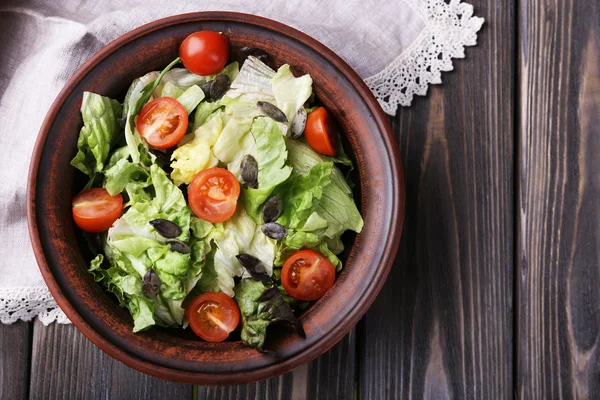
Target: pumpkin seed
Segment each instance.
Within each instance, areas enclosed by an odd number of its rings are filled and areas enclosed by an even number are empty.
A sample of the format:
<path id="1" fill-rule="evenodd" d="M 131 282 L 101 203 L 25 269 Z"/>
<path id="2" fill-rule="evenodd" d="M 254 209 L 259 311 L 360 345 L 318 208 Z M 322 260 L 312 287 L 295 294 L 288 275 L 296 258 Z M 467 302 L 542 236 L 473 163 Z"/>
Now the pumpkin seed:
<path id="1" fill-rule="evenodd" d="M 164 219 L 158 218 L 160 219 L 156 219 L 149 221 L 149 222 L 160 235 L 166 238 L 175 238 L 181 235 L 182 231 L 180 227 L 175 223 L 171 221 Z"/>
<path id="2" fill-rule="evenodd" d="M 156 298 L 159 292 L 161 281 L 159 277 L 153 269 L 149 269 L 142 279 L 142 290 L 143 294 L 150 298 Z"/>
<path id="3" fill-rule="evenodd" d="M 248 187 L 252 188 L 256 188 L 258 184 L 258 164 L 256 160 L 253 156 L 248 154 L 244 156 L 241 162 L 240 167 L 240 171 L 241 177 L 243 181 Z"/>
<path id="4" fill-rule="evenodd" d="M 291 129 L 292 134 L 291 135 L 291 139 L 298 139 L 304 132 L 306 124 L 307 118 L 307 113 L 305 108 L 301 107 L 298 111 L 292 122 Z"/>
<path id="5" fill-rule="evenodd" d="M 260 101 L 256 104 L 262 112 L 267 116 L 278 122 L 285 123 L 289 122 L 286 116 L 281 109 L 268 102 Z"/>
<path id="6" fill-rule="evenodd" d="M 223 74 L 216 77 L 212 82 L 210 89 L 210 97 L 211 101 L 215 101 L 221 99 L 228 90 L 231 84 L 231 81 L 228 75 Z"/>
<path id="7" fill-rule="evenodd" d="M 275 195 L 267 200 L 263 209 L 263 219 L 265 223 L 275 222 L 281 215 L 282 211 L 282 201 L 278 195 Z"/>
<path id="8" fill-rule="evenodd" d="M 240 254 L 236 256 L 236 257 L 240 263 L 250 274 L 252 278 L 266 283 L 272 284 L 272 280 L 266 273 L 266 269 L 260 260 L 253 256 L 248 254 Z"/>
<path id="9" fill-rule="evenodd" d="M 156 158 L 156 163 L 168 174 L 172 172 L 172 169 L 170 165 L 171 161 L 170 160 L 171 155 L 174 151 L 172 149 L 168 149 L 164 151 L 153 148 L 149 150 Z"/>
<path id="10" fill-rule="evenodd" d="M 214 102 L 220 99 L 227 91 L 231 84 L 230 77 L 224 74 L 220 74 L 216 78 L 201 85 L 201 88 L 205 94 L 206 101 Z"/>
<path id="11" fill-rule="evenodd" d="M 231 56 L 232 60 L 237 61 L 241 65 L 251 55 L 272 68 L 271 61 L 272 61 L 270 55 L 263 50 L 258 48 L 245 46 L 238 49 L 232 49 Z"/>
<path id="12" fill-rule="evenodd" d="M 277 240 L 279 240 L 287 236 L 287 232 L 285 228 L 281 225 L 275 222 L 270 222 L 265 224 L 261 228 L 262 232 L 268 237 Z"/>
<path id="13" fill-rule="evenodd" d="M 170 249 L 171 251 L 180 253 L 185 254 L 190 254 L 191 250 L 189 246 L 185 243 L 181 241 L 174 239 L 172 239 L 165 242 L 170 245 Z"/>

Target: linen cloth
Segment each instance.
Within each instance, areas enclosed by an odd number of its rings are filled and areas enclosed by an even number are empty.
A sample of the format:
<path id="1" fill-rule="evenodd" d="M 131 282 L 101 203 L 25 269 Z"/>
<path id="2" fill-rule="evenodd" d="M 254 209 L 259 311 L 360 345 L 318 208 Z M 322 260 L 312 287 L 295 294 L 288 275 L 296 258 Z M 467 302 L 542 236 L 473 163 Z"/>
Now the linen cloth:
<path id="1" fill-rule="evenodd" d="M 27 231 L 25 207 L 27 171 L 36 136 L 47 111 L 60 90 L 77 68 L 103 46 L 131 29 L 163 17 L 189 12 L 216 10 L 239 11 L 271 18 L 297 28 L 325 44 L 349 63 L 372 89 L 387 114 L 394 114 L 398 105 L 409 106 L 414 94 L 425 95 L 429 83 L 441 83 L 441 71 L 452 70 L 452 58 L 464 58 L 464 47 L 476 45 L 476 35 L 483 22 L 482 18 L 473 17 L 473 7 L 458 0 L 334 0 L 328 1 L 290 0 L 248 0 L 244 2 L 228 0 L 184 1 L 149 0 L 46 0 L 4 0 L 0 5 L 0 145 L 3 150 L 0 165 L 0 322 L 6 323 L 38 317 L 45 325 L 53 321 L 68 322 L 49 293 L 42 279 L 32 252 Z"/>

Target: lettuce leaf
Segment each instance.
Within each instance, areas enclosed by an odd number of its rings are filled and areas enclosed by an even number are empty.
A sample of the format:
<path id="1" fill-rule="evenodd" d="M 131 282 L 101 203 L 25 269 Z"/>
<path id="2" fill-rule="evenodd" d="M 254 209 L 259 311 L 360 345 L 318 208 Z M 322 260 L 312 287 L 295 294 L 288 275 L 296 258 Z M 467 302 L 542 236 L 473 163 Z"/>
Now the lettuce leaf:
<path id="1" fill-rule="evenodd" d="M 163 326 L 177 326 L 183 323 L 184 310 L 181 306 L 186 295 L 193 288 L 200 277 L 202 265 L 208 250 L 203 241 L 195 237 L 190 241 L 191 212 L 180 189 L 171 182 L 161 168 L 153 164 L 146 182 L 131 182 L 127 184 L 127 190 L 132 192 L 128 208 L 109 230 L 105 242 L 104 250 L 109 262 L 109 268 L 102 268 L 103 258 L 100 254 L 92 262 L 89 270 L 97 281 L 102 281 L 105 286 L 118 297 L 121 304 L 128 308 L 134 319 L 134 331 L 140 331 L 156 324 Z M 189 254 L 183 254 L 172 250 L 166 239 L 159 234 L 149 222 L 158 218 L 167 219 L 176 223 L 183 231 L 177 239 L 185 242 L 189 241 L 193 252 Z M 159 276 L 161 283 L 157 298 L 148 298 L 142 291 L 142 279 L 151 268 Z M 209 231 L 210 227 L 202 223 L 194 222 L 193 232 L 198 232 L 201 226 L 203 231 Z M 122 159 L 112 168 L 129 168 L 130 162 L 126 159 Z M 113 182 L 119 180 L 116 174 Z M 114 178 L 109 173 L 109 180 Z M 135 189 L 130 186 L 136 184 Z"/>
<path id="2" fill-rule="evenodd" d="M 81 110 L 84 124 L 80 132 L 77 144 L 78 150 L 77 155 L 71 160 L 71 165 L 90 176 L 97 172 L 102 172 L 111 147 L 115 141 L 120 130 L 118 119 L 121 118 L 122 110 L 121 105 L 115 100 L 90 92 L 84 92 Z"/>
<path id="3" fill-rule="evenodd" d="M 250 56 L 245 61 L 236 77 L 233 81 L 225 96 L 232 99 L 237 99 L 244 102 L 255 104 L 259 101 L 266 101 L 274 104 L 275 100 L 271 85 L 271 80 L 275 74 L 273 70 L 254 56 Z"/>
<path id="4" fill-rule="evenodd" d="M 194 115 L 194 119 L 193 123 L 192 132 L 194 132 L 206 122 L 213 114 L 217 110 L 222 107 L 221 101 L 214 102 L 202 101 L 196 109 Z"/>
<path id="5" fill-rule="evenodd" d="M 259 209 L 262 204 L 267 200 L 275 188 L 289 178 L 292 172 L 292 168 L 286 164 L 288 154 L 285 141 L 282 135 L 282 125 L 267 117 L 260 117 L 255 119 L 252 125 L 251 132 L 256 144 L 256 159 L 259 167 L 258 176 L 258 187 L 244 189 L 242 195 L 242 201 L 248 213 L 256 220 L 260 220 Z"/>
<path id="6" fill-rule="evenodd" d="M 239 277 L 243 275 L 245 270 L 235 256 L 243 253 L 252 255 L 258 259 L 266 266 L 268 275 L 272 275 L 272 268 L 275 255 L 275 241 L 266 237 L 252 218 L 249 217 L 242 207 L 238 207 L 233 217 L 221 224 L 215 224 L 215 230 L 208 236 L 215 242 L 216 250 L 214 257 L 214 268 L 217 275 L 217 282 L 221 291 L 233 298 L 234 292 L 234 277 Z"/>
<path id="7" fill-rule="evenodd" d="M 125 158 L 122 158 L 113 166 L 105 171 L 104 175 L 106 180 L 104 186 L 111 196 L 121 193 L 131 181 L 136 181 L 145 180 L 149 177 L 147 171 L 138 164 L 134 164 Z"/>
<path id="8" fill-rule="evenodd" d="M 192 113 L 204 98 L 205 94 L 199 86 L 195 85 L 189 88 L 176 98 L 184 108 L 188 115 Z"/>
<path id="9" fill-rule="evenodd" d="M 331 158 L 319 155 L 307 144 L 299 140 L 287 140 L 287 146 L 289 155 L 288 159 L 292 163 L 295 173 L 303 174 L 312 173 L 312 168 L 325 162 L 331 165 L 330 184 L 324 186 L 319 201 L 312 210 L 317 212 L 321 217 L 327 220 L 328 226 L 324 232 L 324 236 L 331 238 L 337 237 L 346 230 L 352 230 L 356 232 L 361 232 L 363 225 L 363 221 L 352 196 L 352 190 L 349 186 L 344 176 L 338 168 L 334 166 Z M 346 156 L 341 162 L 347 165 L 349 161 Z M 297 221 L 293 228 L 298 226 Z"/>
<path id="10" fill-rule="evenodd" d="M 206 123 L 201 126 L 194 132 L 194 136 L 192 140 L 177 148 L 173 153 L 171 157 L 173 170 L 171 176 L 175 184 L 179 185 L 183 183 L 189 184 L 195 175 L 200 171 L 217 165 L 218 161 L 211 150 L 223 130 L 224 124 L 223 112 L 219 111 L 211 116 Z"/>
<path id="11" fill-rule="evenodd" d="M 227 122 L 213 147 L 213 153 L 219 161 L 226 164 L 232 161 L 242 148 L 245 136 L 249 134 L 250 129 L 252 125 L 252 119 L 246 118 L 230 118 Z"/>
<path id="12" fill-rule="evenodd" d="M 296 330 L 301 335 L 305 335 L 300 323 L 294 315 L 292 310 L 284 300 L 281 293 L 272 281 L 267 283 L 253 279 L 247 278 L 241 280 L 235 288 L 235 299 L 238 304 L 242 318 L 242 325 L 241 338 L 244 343 L 255 348 L 260 351 L 263 351 L 268 328 L 271 324 L 279 322 L 285 322 Z"/>
<path id="13" fill-rule="evenodd" d="M 298 229 L 304 226 L 315 210 L 323 194 L 324 188 L 330 184 L 333 165 L 331 162 L 323 162 L 316 165 L 305 175 L 294 172 L 288 181 L 276 190 L 277 193 L 282 200 L 282 214 L 276 221 L 287 228 Z"/>
<path id="14" fill-rule="evenodd" d="M 272 79 L 271 84 L 277 107 L 283 111 L 290 123 L 293 121 L 298 111 L 310 97 L 312 93 L 312 78 L 307 74 L 297 78 L 293 75 L 288 64 L 285 64 L 280 67 Z"/>

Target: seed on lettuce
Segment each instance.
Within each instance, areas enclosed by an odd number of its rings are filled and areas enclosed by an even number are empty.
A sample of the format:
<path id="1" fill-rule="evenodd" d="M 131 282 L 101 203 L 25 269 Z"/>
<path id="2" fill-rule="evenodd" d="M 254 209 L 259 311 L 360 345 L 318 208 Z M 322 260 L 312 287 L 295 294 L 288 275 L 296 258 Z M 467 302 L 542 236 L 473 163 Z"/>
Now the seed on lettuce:
<path id="1" fill-rule="evenodd" d="M 142 290 L 143 294 L 150 298 L 156 298 L 159 292 L 161 282 L 159 277 L 153 269 L 149 269 L 142 279 Z"/>
<path id="2" fill-rule="evenodd" d="M 242 180 L 248 187 L 252 188 L 256 188 L 258 183 L 258 164 L 256 160 L 253 156 L 248 154 L 244 156 L 241 162 L 240 169 L 241 176 Z"/>
<path id="3" fill-rule="evenodd" d="M 236 256 L 236 257 L 240 263 L 249 273 L 253 279 L 261 281 L 267 284 L 273 284 L 272 279 L 265 273 L 266 269 L 260 260 L 253 256 L 248 254 L 240 254 Z"/>
<path id="4" fill-rule="evenodd" d="M 171 251 L 180 253 L 185 254 L 190 254 L 191 250 L 189 246 L 185 243 L 181 241 L 174 239 L 172 239 L 165 242 L 170 245 L 170 249 Z"/>
<path id="5" fill-rule="evenodd" d="M 291 139 L 298 139 L 304 132 L 306 125 L 307 117 L 307 113 L 305 107 L 301 107 L 298 111 L 292 122 L 291 129 Z"/>
<path id="6" fill-rule="evenodd" d="M 259 101 L 257 105 L 261 111 L 263 113 L 267 116 L 278 122 L 284 123 L 288 123 L 288 119 L 281 109 L 270 103 L 269 102 Z"/>
<path id="7" fill-rule="evenodd" d="M 228 90 L 231 84 L 231 81 L 228 75 L 223 74 L 218 76 L 212 81 L 212 85 L 210 87 L 210 97 L 211 101 L 215 101 L 221 99 Z"/>
<path id="8" fill-rule="evenodd" d="M 228 75 L 223 74 L 216 76 L 216 78 L 201 85 L 201 89 L 202 89 L 205 95 L 205 100 L 212 102 L 216 101 L 222 98 L 229 88 L 231 84 L 231 81 Z"/>
<path id="9" fill-rule="evenodd" d="M 277 223 L 273 222 L 265 223 L 261 228 L 262 232 L 268 237 L 273 239 L 278 240 L 282 239 L 287 236 L 287 230 L 281 225 Z"/>
<path id="10" fill-rule="evenodd" d="M 282 201 L 278 195 L 275 195 L 267 200 L 263 209 L 263 219 L 265 223 L 275 222 L 282 214 Z"/>
<path id="11" fill-rule="evenodd" d="M 149 222 L 160 235 L 166 238 L 175 238 L 181 235 L 182 231 L 180 227 L 175 223 L 171 221 L 164 219 L 158 218 L 160 219 L 156 219 L 149 221 Z"/>

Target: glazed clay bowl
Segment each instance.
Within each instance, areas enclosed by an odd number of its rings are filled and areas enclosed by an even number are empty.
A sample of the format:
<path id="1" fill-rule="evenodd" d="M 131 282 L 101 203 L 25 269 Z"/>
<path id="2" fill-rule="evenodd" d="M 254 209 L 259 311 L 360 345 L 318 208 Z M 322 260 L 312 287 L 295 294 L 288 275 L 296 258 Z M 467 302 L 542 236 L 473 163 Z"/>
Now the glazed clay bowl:
<path id="1" fill-rule="evenodd" d="M 329 349 L 355 325 L 371 305 L 386 279 L 397 249 L 401 233 L 404 208 L 404 182 L 396 143 L 386 117 L 374 97 L 356 73 L 329 49 L 306 35 L 280 23 L 250 15 L 222 12 L 179 15 L 150 23 L 124 35 L 99 51 L 73 75 L 50 108 L 38 136 L 29 171 L 27 205 L 29 228 L 33 248 L 42 274 L 54 298 L 75 326 L 95 344 L 111 356 L 138 370 L 163 378 L 198 384 L 235 384 L 269 378 L 289 371 L 315 358 Z M 84 91 L 90 91 L 121 100 L 132 80 L 152 70 L 160 70 L 177 56 L 179 45 L 188 34 L 200 30 L 220 31 L 227 35 L 233 47 L 252 46 L 268 51 L 277 66 L 289 62 L 296 74 L 311 73 L 315 94 L 334 116 L 341 128 L 346 149 L 356 165 L 355 193 L 365 224 L 361 234 L 343 236 L 347 249 L 342 255 L 344 268 L 329 292 L 300 316 L 307 337 L 303 338 L 284 330 L 269 333 L 268 344 L 276 352 L 264 354 L 246 346 L 238 339 L 215 344 L 204 342 L 187 330 L 153 328 L 141 333 L 132 333 L 132 320 L 127 310 L 119 307 L 113 296 L 93 280 L 87 269 L 91 256 L 71 217 L 71 198 L 84 186 L 84 179 L 68 164 L 76 152 L 76 143 L 83 122 L 79 111 Z"/>

